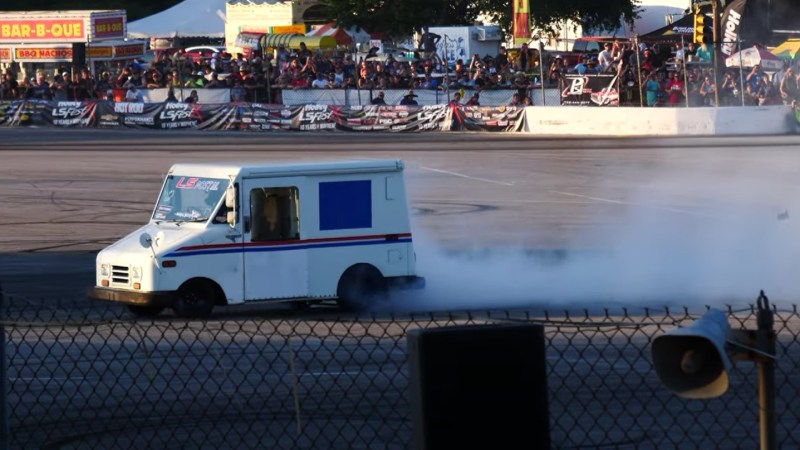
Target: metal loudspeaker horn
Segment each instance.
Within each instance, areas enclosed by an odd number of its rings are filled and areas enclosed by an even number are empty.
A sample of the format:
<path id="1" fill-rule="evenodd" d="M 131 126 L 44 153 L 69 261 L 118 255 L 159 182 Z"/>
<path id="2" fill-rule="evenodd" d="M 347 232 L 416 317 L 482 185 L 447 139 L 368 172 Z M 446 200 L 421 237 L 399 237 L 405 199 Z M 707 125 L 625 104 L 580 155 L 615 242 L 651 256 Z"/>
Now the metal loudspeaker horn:
<path id="1" fill-rule="evenodd" d="M 653 363 L 657 374 L 663 384 L 677 395 L 684 398 L 701 399 L 718 397 L 727 391 L 729 383 L 728 373 L 732 366 L 731 361 L 725 349 L 726 342 L 730 329 L 725 314 L 718 310 L 711 310 L 702 317 L 687 327 L 674 329 L 653 339 L 651 348 Z"/>

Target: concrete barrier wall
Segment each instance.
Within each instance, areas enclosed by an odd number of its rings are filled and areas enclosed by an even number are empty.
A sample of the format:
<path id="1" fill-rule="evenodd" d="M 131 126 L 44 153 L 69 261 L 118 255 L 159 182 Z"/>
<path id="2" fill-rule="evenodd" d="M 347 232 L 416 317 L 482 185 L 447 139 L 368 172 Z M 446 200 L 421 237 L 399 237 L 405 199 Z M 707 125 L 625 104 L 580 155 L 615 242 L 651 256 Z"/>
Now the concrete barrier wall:
<path id="1" fill-rule="evenodd" d="M 562 107 L 558 108 L 538 107 L 526 108 L 525 132 L 536 135 L 551 136 L 701 136 L 724 135 L 773 134 L 786 134 L 794 132 L 792 110 L 787 106 L 771 106 L 767 107 L 695 108 L 666 108 Z"/>

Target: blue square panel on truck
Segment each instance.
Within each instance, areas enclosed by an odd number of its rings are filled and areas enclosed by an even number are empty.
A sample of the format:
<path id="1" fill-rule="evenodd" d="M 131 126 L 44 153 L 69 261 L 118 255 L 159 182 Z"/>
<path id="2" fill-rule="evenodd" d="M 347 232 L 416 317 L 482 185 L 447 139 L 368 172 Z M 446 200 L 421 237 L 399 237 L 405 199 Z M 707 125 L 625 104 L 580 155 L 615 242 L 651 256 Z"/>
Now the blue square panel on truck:
<path id="1" fill-rule="evenodd" d="M 367 228 L 372 228 L 372 213 L 371 180 L 360 180 L 356 181 L 326 182 L 319 183 L 319 202 L 320 230 L 333 230 Z"/>

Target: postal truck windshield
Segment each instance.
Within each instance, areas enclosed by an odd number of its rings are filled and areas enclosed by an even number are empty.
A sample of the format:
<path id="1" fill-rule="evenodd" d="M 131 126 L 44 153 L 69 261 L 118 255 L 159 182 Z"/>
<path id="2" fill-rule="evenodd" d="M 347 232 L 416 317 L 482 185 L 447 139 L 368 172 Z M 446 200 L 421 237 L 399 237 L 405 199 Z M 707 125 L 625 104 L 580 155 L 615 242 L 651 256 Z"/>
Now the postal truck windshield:
<path id="1" fill-rule="evenodd" d="M 205 222 L 214 214 L 223 197 L 228 183 L 226 179 L 172 175 L 168 175 L 153 215 L 153 219 L 158 221 L 195 222 Z"/>

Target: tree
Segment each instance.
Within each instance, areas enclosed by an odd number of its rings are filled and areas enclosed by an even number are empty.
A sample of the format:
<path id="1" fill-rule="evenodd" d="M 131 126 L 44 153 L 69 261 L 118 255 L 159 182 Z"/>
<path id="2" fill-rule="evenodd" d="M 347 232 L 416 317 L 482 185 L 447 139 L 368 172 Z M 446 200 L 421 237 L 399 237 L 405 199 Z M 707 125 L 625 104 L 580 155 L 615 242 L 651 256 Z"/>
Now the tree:
<path id="1" fill-rule="evenodd" d="M 348 27 L 354 26 L 373 31 L 384 31 L 393 36 L 404 36 L 426 25 L 461 25 L 474 23 L 482 14 L 487 16 L 494 22 L 499 24 L 506 32 L 510 32 L 512 16 L 512 0 L 323 0 L 327 7 L 331 18 L 341 26 Z M 631 25 L 638 14 L 638 0 L 530 0 L 530 12 L 533 23 L 540 29 L 550 32 L 558 25 L 568 19 L 581 24 L 586 28 L 601 30 L 612 30 L 618 28 L 622 22 Z"/>

